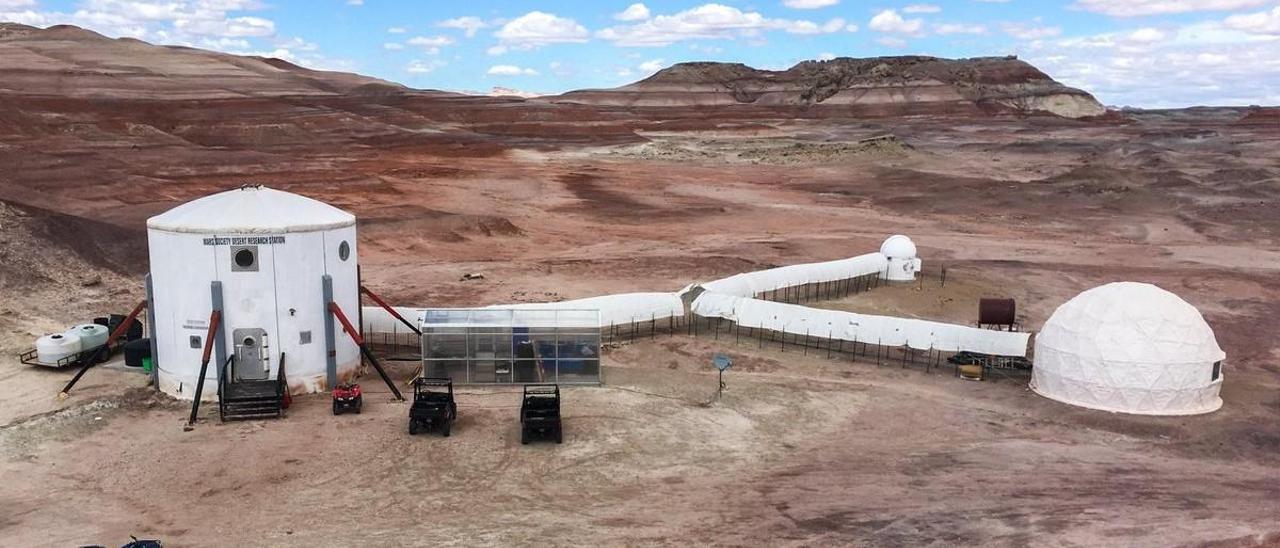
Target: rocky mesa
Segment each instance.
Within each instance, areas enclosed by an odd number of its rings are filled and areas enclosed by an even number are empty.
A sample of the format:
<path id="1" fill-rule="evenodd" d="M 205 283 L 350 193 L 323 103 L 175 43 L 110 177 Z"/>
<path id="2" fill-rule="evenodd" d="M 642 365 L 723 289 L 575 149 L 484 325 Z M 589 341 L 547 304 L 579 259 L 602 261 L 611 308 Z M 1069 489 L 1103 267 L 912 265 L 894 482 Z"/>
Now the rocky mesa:
<path id="1" fill-rule="evenodd" d="M 923 56 L 856 58 L 843 57 L 824 61 L 804 61 L 784 71 L 759 70 L 739 63 L 694 62 L 674 65 L 638 82 L 612 89 L 574 91 L 546 100 L 587 104 L 632 107 L 718 106 L 740 104 L 763 106 L 806 106 L 834 108 L 862 115 L 887 115 L 945 113 L 1009 112 L 1028 113 L 1043 112 L 1069 118 L 1080 118 L 1104 115 L 1107 109 L 1087 92 L 1063 85 L 1031 65 L 1012 56 L 963 59 L 947 59 Z"/>

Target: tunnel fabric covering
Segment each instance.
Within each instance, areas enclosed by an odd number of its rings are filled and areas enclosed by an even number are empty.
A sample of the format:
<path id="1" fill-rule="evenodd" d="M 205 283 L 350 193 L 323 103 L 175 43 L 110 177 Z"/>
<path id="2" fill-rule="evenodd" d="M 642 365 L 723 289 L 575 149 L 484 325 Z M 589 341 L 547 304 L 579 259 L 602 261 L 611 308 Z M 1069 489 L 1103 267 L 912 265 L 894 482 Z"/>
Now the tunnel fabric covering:
<path id="1" fill-rule="evenodd" d="M 497 305 L 485 308 L 507 308 L 519 310 L 542 309 L 569 309 L 600 310 L 600 327 L 606 327 L 667 318 L 686 314 L 679 293 L 648 292 L 609 295 L 549 303 L 528 303 L 508 305 Z"/>
<path id="2" fill-rule="evenodd" d="M 682 316 L 686 313 L 679 293 L 650 292 L 618 294 L 548 303 L 529 303 L 493 305 L 484 308 L 494 308 L 524 310 L 552 310 L 557 309 L 600 310 L 600 328 L 606 328 L 612 325 L 621 325 Z M 380 307 L 368 306 L 363 308 L 365 333 L 398 333 L 410 330 Z M 392 307 L 405 318 L 413 323 L 426 308 Z"/>
<path id="3" fill-rule="evenodd" d="M 913 319 L 870 315 L 813 308 L 797 305 L 705 292 L 693 302 L 693 312 L 701 316 L 728 319 L 744 327 L 765 329 L 780 332 L 887 346 L 907 346 L 917 350 L 966 351 L 1005 356 L 1025 357 L 1029 340 L 1029 333 L 994 331 L 965 326 Z"/>
<path id="4" fill-rule="evenodd" d="M 884 272 L 888 265 L 888 260 L 885 255 L 877 252 L 842 260 L 785 266 L 766 270 L 739 274 L 703 284 L 703 288 L 710 292 L 741 297 L 754 297 L 766 291 L 815 283 L 836 281 Z"/>
<path id="5" fill-rule="evenodd" d="M 395 318 L 380 306 L 362 306 L 362 328 L 365 334 L 387 334 L 412 332 L 407 326 Z M 395 306 L 393 308 L 404 318 L 412 323 L 416 323 L 417 319 L 426 308 Z"/>
<path id="6" fill-rule="evenodd" d="M 1026 357 L 1029 334 L 995 331 L 922 320 L 841 312 L 755 299 L 758 294 L 779 289 L 881 274 L 890 266 L 887 256 L 878 252 L 840 260 L 787 266 L 735 275 L 703 284 L 692 284 L 677 292 L 627 293 L 556 302 L 495 305 L 486 308 L 600 310 L 600 328 L 685 316 L 684 298 L 696 296 L 690 311 L 700 316 L 726 318 L 746 327 L 888 346 L 907 346 L 918 350 L 966 351 L 1005 356 Z M 364 327 L 367 333 L 399 333 L 409 331 L 382 308 L 364 307 Z M 420 316 L 424 308 L 394 307 L 403 316 L 413 322 Z"/>

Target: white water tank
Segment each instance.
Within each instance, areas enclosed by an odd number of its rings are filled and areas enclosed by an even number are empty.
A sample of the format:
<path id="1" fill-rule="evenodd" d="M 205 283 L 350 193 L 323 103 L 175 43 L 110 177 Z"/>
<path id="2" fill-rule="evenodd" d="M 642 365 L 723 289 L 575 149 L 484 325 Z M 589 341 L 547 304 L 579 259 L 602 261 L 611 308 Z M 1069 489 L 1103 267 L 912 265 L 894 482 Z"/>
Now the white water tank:
<path id="1" fill-rule="evenodd" d="M 333 299 L 354 323 L 358 313 L 356 217 L 333 206 L 292 193 L 261 187 L 243 187 L 191 201 L 147 221 L 152 284 L 157 373 L 160 390 L 185 399 L 193 398 L 212 307 L 211 282 L 221 282 L 225 355 L 250 356 L 235 373 L 238 378 L 275 379 L 282 354 L 286 356 L 286 376 L 292 394 L 328 391 L 325 328 L 327 312 L 323 295 L 323 276 L 332 277 Z M 353 378 L 360 364 L 359 349 L 334 321 L 337 382 L 345 382 Z M 210 362 L 202 399 L 214 399 L 219 364 Z"/>
<path id="2" fill-rule="evenodd" d="M 56 365 L 60 360 L 77 355 L 81 350 L 81 341 L 79 336 L 73 333 L 59 333 L 40 337 L 36 342 L 37 360 L 43 364 Z"/>
<path id="3" fill-rule="evenodd" d="M 886 257 L 888 264 L 885 271 L 881 272 L 881 278 L 890 281 L 912 281 L 922 265 L 921 260 L 917 258 L 917 249 L 914 243 L 909 237 L 900 234 L 891 236 L 882 243 L 880 253 Z"/>
<path id="4" fill-rule="evenodd" d="M 109 329 L 105 326 L 94 324 L 81 324 L 69 329 L 67 333 L 76 335 L 81 339 L 81 351 L 94 349 L 105 345 L 109 336 Z"/>

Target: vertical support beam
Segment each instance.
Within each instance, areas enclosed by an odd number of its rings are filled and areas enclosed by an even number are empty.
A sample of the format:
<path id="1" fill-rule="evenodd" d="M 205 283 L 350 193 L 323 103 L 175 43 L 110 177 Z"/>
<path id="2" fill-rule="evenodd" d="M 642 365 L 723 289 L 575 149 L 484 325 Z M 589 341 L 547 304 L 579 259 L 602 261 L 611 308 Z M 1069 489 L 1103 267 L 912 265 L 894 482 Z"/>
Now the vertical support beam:
<path id="1" fill-rule="evenodd" d="M 360 289 L 357 293 L 357 324 L 360 334 L 361 339 L 367 340 L 364 327 L 363 314 L 363 297 L 364 287 L 362 281 L 360 265 L 357 265 L 357 285 Z M 420 331 L 417 335 L 421 336 Z"/>
<path id="2" fill-rule="evenodd" d="M 151 380 L 153 387 L 159 391 L 158 378 L 159 363 L 158 359 L 156 329 L 154 293 L 152 277 L 149 272 L 145 277 L 146 294 L 147 304 L 147 320 L 145 328 L 145 332 L 150 340 L 150 351 L 152 363 Z"/>
<path id="3" fill-rule="evenodd" d="M 326 350 L 326 379 L 328 388 L 332 389 L 338 384 L 336 355 L 335 324 L 335 318 L 329 306 L 333 299 L 333 287 L 331 275 L 325 274 L 322 278 L 322 301 L 321 305 L 325 311 L 325 326 L 324 331 Z"/>
<path id="4" fill-rule="evenodd" d="M 220 317 L 217 328 L 212 334 L 214 340 L 214 344 L 213 348 L 216 361 L 218 374 L 220 375 L 221 369 L 221 365 L 227 362 L 227 349 L 225 343 L 226 333 L 225 324 L 224 303 L 222 285 L 220 281 L 211 281 L 211 299 L 212 311 L 218 312 Z"/>

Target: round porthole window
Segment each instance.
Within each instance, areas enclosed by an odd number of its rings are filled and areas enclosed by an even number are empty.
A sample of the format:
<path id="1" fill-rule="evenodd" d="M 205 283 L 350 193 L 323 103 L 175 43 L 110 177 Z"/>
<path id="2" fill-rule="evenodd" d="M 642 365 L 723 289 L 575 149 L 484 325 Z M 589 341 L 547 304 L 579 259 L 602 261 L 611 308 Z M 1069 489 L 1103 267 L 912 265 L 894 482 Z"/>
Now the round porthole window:
<path id="1" fill-rule="evenodd" d="M 350 253 L 350 247 L 348 241 L 342 241 L 338 249 L 338 255 L 341 261 L 345 261 L 349 259 Z"/>
<path id="2" fill-rule="evenodd" d="M 249 249 L 241 249 L 235 253 L 234 258 L 235 264 L 241 268 L 250 268 L 254 266 L 255 258 L 253 251 Z"/>

